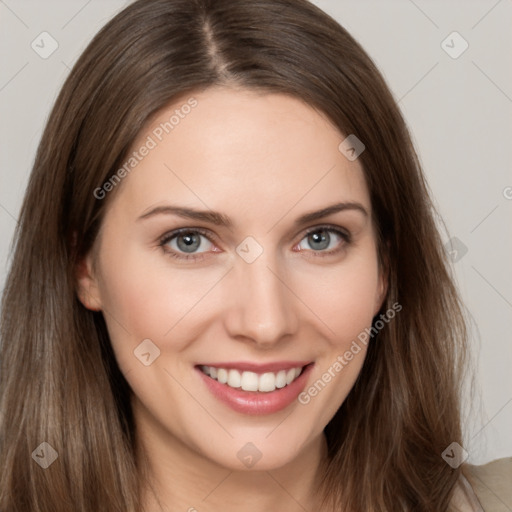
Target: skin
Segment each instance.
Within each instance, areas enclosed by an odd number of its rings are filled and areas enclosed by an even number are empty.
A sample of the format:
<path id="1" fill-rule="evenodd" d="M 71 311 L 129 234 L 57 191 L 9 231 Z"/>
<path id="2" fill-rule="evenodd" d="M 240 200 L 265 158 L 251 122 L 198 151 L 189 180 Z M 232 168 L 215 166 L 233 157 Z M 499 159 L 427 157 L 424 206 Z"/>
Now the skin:
<path id="1" fill-rule="evenodd" d="M 337 148 L 345 137 L 323 115 L 292 96 L 226 88 L 212 88 L 193 95 L 199 104 L 125 178 L 111 198 L 95 247 L 78 268 L 79 296 L 85 307 L 103 311 L 117 361 L 133 391 L 132 401 L 139 442 L 149 463 L 152 486 L 159 500 L 147 489 L 148 510 L 212 510 L 260 512 L 271 510 L 319 510 L 314 491 L 326 448 L 323 429 L 343 402 L 359 374 L 367 350 L 363 349 L 306 406 L 296 401 L 281 412 L 259 416 L 236 413 L 209 393 L 193 365 L 206 362 L 307 360 L 315 362 L 306 390 L 324 374 L 370 323 L 381 306 L 388 284 L 379 268 L 371 203 L 359 160 L 349 161 Z M 212 238 L 200 236 L 202 261 L 172 259 L 169 252 L 185 255 L 176 238 L 167 244 L 167 253 L 159 244 L 160 237 L 178 228 L 204 228 Z M 165 214 L 137 219 L 151 208 L 168 204 L 220 211 L 232 220 L 231 228 Z M 368 214 L 348 209 L 298 227 L 293 222 L 301 215 L 343 201 L 360 202 Z M 329 248 L 320 248 L 306 236 L 307 229 L 327 224 L 351 232 L 350 244 L 329 230 Z M 263 248 L 263 253 L 251 264 L 238 255 L 235 248 L 249 235 Z M 149 366 L 142 365 L 133 352 L 144 339 L 151 339 L 161 353 Z M 139 148 L 154 128 L 169 118 L 185 97 L 157 114 L 132 147 Z M 261 459 L 251 468 L 246 468 L 237 457 L 238 451 L 250 441 L 261 451 Z"/>

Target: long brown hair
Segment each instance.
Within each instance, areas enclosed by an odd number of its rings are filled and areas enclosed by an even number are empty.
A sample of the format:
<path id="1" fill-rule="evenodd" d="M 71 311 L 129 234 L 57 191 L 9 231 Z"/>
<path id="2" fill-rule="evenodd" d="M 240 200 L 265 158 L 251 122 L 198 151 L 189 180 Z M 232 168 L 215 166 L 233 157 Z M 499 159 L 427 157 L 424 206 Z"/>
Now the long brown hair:
<path id="1" fill-rule="evenodd" d="M 77 299 L 75 273 L 77 262 L 91 249 L 112 193 L 102 200 L 93 193 L 120 169 L 136 136 L 154 114 L 179 97 L 217 85 L 231 85 L 266 92 L 282 92 L 300 98 L 329 117 L 342 134 L 355 134 L 367 147 L 359 157 L 371 197 L 380 258 L 389 273 L 389 286 L 383 312 L 399 301 L 403 310 L 369 343 L 367 356 L 354 388 L 327 427 L 328 454 L 322 489 L 328 509 L 355 511 L 446 511 L 461 468 L 452 469 L 440 455 L 453 440 L 462 445 L 458 388 L 463 369 L 466 335 L 463 312 L 435 223 L 436 213 L 404 120 L 378 69 L 357 42 L 333 19 L 305 0 L 138 0 L 117 15 L 93 39 L 72 70 L 54 106 L 40 143 L 19 219 L 12 262 L 3 297 L 0 390 L 0 509 L 4 512 L 140 512 L 142 479 L 136 461 L 135 431 L 129 403 L 130 390 L 113 356 L 102 314 L 86 310 Z M 49 443 L 59 458 L 44 470 L 30 458 L 35 449 L 48 450 Z"/>

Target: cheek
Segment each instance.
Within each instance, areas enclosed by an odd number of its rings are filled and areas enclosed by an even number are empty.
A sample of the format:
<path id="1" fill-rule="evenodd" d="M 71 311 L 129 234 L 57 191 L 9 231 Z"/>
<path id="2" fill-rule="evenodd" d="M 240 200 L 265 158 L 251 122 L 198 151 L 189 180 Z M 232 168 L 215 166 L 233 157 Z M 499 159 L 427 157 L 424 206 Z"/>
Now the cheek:
<path id="1" fill-rule="evenodd" d="M 349 393 L 361 370 L 367 351 L 367 344 L 370 339 L 368 335 L 374 314 L 379 287 L 378 263 L 375 254 L 369 243 L 368 251 L 360 251 L 357 256 L 322 276 L 318 273 L 317 286 L 312 287 L 308 297 L 304 301 L 315 306 L 314 311 L 327 326 L 325 330 L 327 343 L 322 348 L 310 385 L 299 398 L 299 402 L 306 407 L 312 417 L 320 418 L 319 424 L 324 425 L 332 418 Z"/>
<path id="2" fill-rule="evenodd" d="M 377 283 L 377 277 L 372 268 L 365 267 L 362 272 L 355 271 L 347 275 L 343 275 L 337 288 L 331 288 L 333 299 L 330 303 L 329 307 L 330 317 L 333 321 L 332 329 L 338 334 L 340 343 L 346 342 L 348 338 L 352 339 L 357 336 L 361 330 L 370 325 L 373 317 L 375 303 Z"/>
<path id="3" fill-rule="evenodd" d="M 156 249 L 148 258 L 148 253 L 136 249 L 123 251 L 121 255 L 116 249 L 120 245 L 112 244 L 110 249 L 106 248 L 101 265 L 101 283 L 100 290 L 104 313 L 114 351 L 121 367 L 127 368 L 133 365 L 133 352 L 143 340 L 150 339 L 163 353 L 169 349 L 176 353 L 186 346 L 188 340 L 179 341 L 173 334 L 182 331 L 185 326 L 191 334 L 190 319 L 197 318 L 196 310 L 201 301 L 222 275 L 221 270 L 197 271 L 192 268 L 172 269 L 164 256 Z"/>
<path id="4" fill-rule="evenodd" d="M 342 347 L 356 337 L 366 327 L 370 326 L 378 304 L 379 281 L 378 264 L 372 244 L 368 244 L 368 250 L 360 251 L 352 255 L 339 265 L 315 270 L 316 275 L 303 276 L 299 277 L 300 287 L 297 291 L 316 316 L 326 324 L 327 328 L 326 335 L 332 344 Z"/>

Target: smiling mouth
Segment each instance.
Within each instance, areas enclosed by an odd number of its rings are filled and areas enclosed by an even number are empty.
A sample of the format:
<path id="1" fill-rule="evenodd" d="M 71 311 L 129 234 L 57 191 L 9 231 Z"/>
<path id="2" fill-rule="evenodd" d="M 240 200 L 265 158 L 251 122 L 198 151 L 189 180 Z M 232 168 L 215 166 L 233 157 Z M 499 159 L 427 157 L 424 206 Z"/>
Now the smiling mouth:
<path id="1" fill-rule="evenodd" d="M 308 365 L 295 367 L 275 372 L 258 373 L 250 371 L 241 371 L 231 368 L 230 369 L 203 365 L 197 366 L 204 374 L 222 384 L 224 384 L 234 389 L 242 389 L 243 391 L 269 393 L 279 389 L 284 388 L 294 382 L 302 373 Z"/>

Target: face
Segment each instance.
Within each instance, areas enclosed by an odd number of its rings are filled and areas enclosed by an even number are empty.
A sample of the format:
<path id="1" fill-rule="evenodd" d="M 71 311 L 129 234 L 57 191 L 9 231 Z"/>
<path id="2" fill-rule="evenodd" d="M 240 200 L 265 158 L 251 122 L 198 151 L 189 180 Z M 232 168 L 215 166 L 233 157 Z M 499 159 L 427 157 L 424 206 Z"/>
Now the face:
<path id="1" fill-rule="evenodd" d="M 322 431 L 347 396 L 363 364 L 367 346 L 360 343 L 356 352 L 353 342 L 371 323 L 382 303 L 386 286 L 379 269 L 369 196 L 359 160 L 350 161 L 337 149 L 344 137 L 323 115 L 291 96 L 218 88 L 195 94 L 185 109 L 189 96 L 158 113 L 133 145 L 132 151 L 138 151 L 137 164 L 127 172 L 111 199 L 95 246 L 82 265 L 79 275 L 79 295 L 85 306 L 103 311 L 117 361 L 133 391 L 134 416 L 148 439 L 157 439 L 231 470 L 250 469 L 250 457 L 259 457 L 256 469 L 273 469 L 290 463 L 322 437 Z M 342 205 L 316 215 L 311 215 L 335 205 Z"/>

